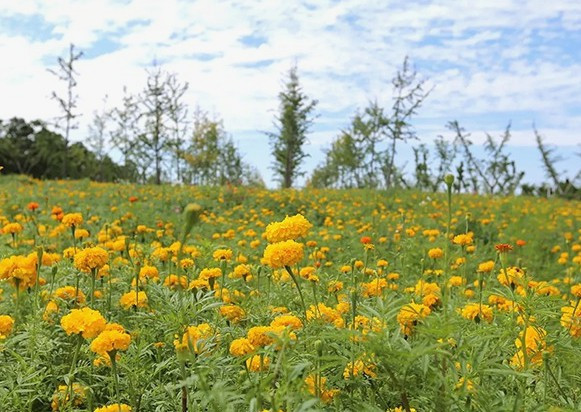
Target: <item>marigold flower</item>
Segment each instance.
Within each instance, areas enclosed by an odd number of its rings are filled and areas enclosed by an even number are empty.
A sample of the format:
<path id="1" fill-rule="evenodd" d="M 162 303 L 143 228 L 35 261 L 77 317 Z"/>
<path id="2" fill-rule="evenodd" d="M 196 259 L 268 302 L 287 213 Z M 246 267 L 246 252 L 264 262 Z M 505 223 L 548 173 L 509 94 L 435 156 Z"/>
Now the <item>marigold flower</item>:
<path id="1" fill-rule="evenodd" d="M 239 338 L 232 341 L 230 345 L 229 351 L 232 356 L 240 357 L 245 356 L 255 351 L 255 347 L 250 343 L 249 339 L 245 338 Z"/>
<path id="2" fill-rule="evenodd" d="M 304 381 L 307 386 L 307 389 L 310 394 L 314 396 L 319 395 L 321 399 L 324 403 L 328 403 L 332 401 L 335 396 L 339 393 L 339 389 L 327 390 L 326 387 L 327 377 L 320 377 L 319 382 L 319 387 L 317 388 L 316 379 L 315 375 L 311 374 L 312 375 L 307 376 Z"/>
<path id="3" fill-rule="evenodd" d="M 243 319 L 245 315 L 245 311 L 240 307 L 236 305 L 230 305 L 225 305 L 221 306 L 219 310 L 221 315 L 228 319 L 231 323 L 232 322 L 236 323 Z"/>
<path id="4" fill-rule="evenodd" d="M 486 320 L 488 323 L 492 322 L 493 317 L 493 313 L 491 308 L 487 305 L 475 303 L 470 303 L 465 305 L 461 312 L 462 317 L 469 320 L 473 320 L 478 323 L 482 320 Z"/>
<path id="5" fill-rule="evenodd" d="M 258 372 L 268 370 L 270 363 L 270 358 L 267 356 L 259 355 L 255 355 L 250 358 L 246 360 L 246 365 L 249 371 L 254 372 Z"/>
<path id="6" fill-rule="evenodd" d="M 11 316 L 7 315 L 0 315 L 0 340 L 4 339 L 12 333 L 13 328 L 14 324 L 14 320 Z"/>
<path id="7" fill-rule="evenodd" d="M 342 328 L 345 326 L 345 322 L 341 314 L 338 310 L 329 307 L 322 303 L 319 303 L 316 308 L 312 304 L 306 314 L 307 320 L 320 319 L 327 323 L 333 324 L 336 328 Z"/>
<path id="8" fill-rule="evenodd" d="M 95 411 L 93 412 L 131 412 L 132 410 L 131 406 L 124 404 L 120 403 L 116 403 L 111 405 L 105 406 L 95 409 Z"/>
<path id="9" fill-rule="evenodd" d="M 86 297 L 84 293 L 79 289 L 73 286 L 66 286 L 58 288 L 54 293 L 54 296 L 68 302 L 74 301 L 75 302 L 81 304 L 85 303 Z"/>
<path id="10" fill-rule="evenodd" d="M 432 259 L 438 259 L 442 257 L 443 257 L 444 253 L 442 249 L 440 248 L 433 248 L 428 250 L 428 256 Z"/>
<path id="11" fill-rule="evenodd" d="M 484 262 L 483 262 L 478 265 L 478 267 L 477 271 L 479 272 L 486 273 L 491 272 L 494 268 L 495 263 L 491 260 L 488 261 Z"/>
<path id="12" fill-rule="evenodd" d="M 349 362 L 344 369 L 343 374 L 344 379 L 349 379 L 351 376 L 356 377 L 362 375 L 369 378 L 377 378 L 376 366 L 371 360 L 364 357 L 363 359 L 359 359 L 354 362 Z"/>
<path id="13" fill-rule="evenodd" d="M 57 391 L 52 397 L 51 406 L 52 410 L 56 412 L 60 410 L 61 406 L 65 407 L 68 404 L 70 404 L 70 396 L 69 389 L 67 385 L 59 385 Z M 72 386 L 73 394 L 73 398 L 72 405 L 76 407 L 82 406 L 86 399 L 86 388 L 81 385 L 77 383 L 73 383 Z"/>
<path id="14" fill-rule="evenodd" d="M 217 249 L 213 254 L 213 259 L 217 261 L 223 260 L 228 261 L 232 260 L 233 253 L 231 249 Z"/>
<path id="15" fill-rule="evenodd" d="M 65 214 L 62 218 L 61 222 L 66 226 L 71 227 L 77 227 L 83 222 L 83 218 L 81 213 L 68 213 L 70 214 Z"/>
<path id="16" fill-rule="evenodd" d="M 429 315 L 431 311 L 429 307 L 423 304 L 417 304 L 412 302 L 403 306 L 400 310 L 397 316 L 397 320 L 400 325 L 402 332 L 406 335 L 410 335 L 413 331 L 414 326 L 423 318 Z"/>
<path id="17" fill-rule="evenodd" d="M 209 340 L 214 336 L 214 332 L 211 326 L 207 323 L 203 323 L 196 326 L 189 326 L 183 335 L 181 340 L 178 339 L 174 340 L 174 346 L 177 352 L 189 351 L 198 354 L 203 353 Z"/>
<path id="18" fill-rule="evenodd" d="M 265 232 L 265 237 L 269 243 L 274 243 L 297 239 L 297 238 L 306 236 L 313 225 L 303 216 L 300 214 L 296 215 L 291 217 L 287 216 L 282 222 L 274 222 L 268 225 Z"/>
<path id="19" fill-rule="evenodd" d="M 119 303 L 125 310 L 130 309 L 135 306 L 141 308 L 147 307 L 148 302 L 148 298 L 145 291 L 139 291 L 136 295 L 135 291 L 130 291 L 121 296 Z"/>
<path id="20" fill-rule="evenodd" d="M 287 266 L 291 266 L 296 264 L 303 259 L 304 255 L 303 248 L 303 244 L 295 242 L 294 240 L 288 240 L 268 245 L 264 252 L 264 259 L 268 265 L 274 268 L 281 268 Z"/>
<path id="21" fill-rule="evenodd" d="M 561 308 L 562 315 L 560 319 L 560 322 L 563 327 L 567 329 L 572 337 L 579 338 L 581 337 L 581 305 L 577 304 L 571 303 L 571 306 L 566 306 Z"/>
<path id="22" fill-rule="evenodd" d="M 497 244 L 496 243 L 495 248 L 498 252 L 499 253 L 508 253 L 508 252 L 513 250 L 513 247 L 509 244 L 503 243 L 501 244 Z"/>
<path id="23" fill-rule="evenodd" d="M 118 351 L 124 351 L 128 349 L 131 341 L 131 336 L 123 330 L 118 330 L 118 328 L 111 328 L 113 329 L 105 330 L 102 332 L 91 342 L 90 349 L 94 352 L 103 356 L 107 354 L 114 353 Z"/>
<path id="24" fill-rule="evenodd" d="M 472 244 L 473 240 L 472 236 L 474 235 L 471 232 L 466 234 L 461 234 L 454 236 L 453 241 L 453 243 L 462 246 L 467 246 Z"/>
<path id="25" fill-rule="evenodd" d="M 109 256 L 107 251 L 99 247 L 93 247 L 84 249 L 76 253 L 74 257 L 74 263 L 76 268 L 84 272 L 90 272 L 96 269 L 103 267 L 108 261 Z"/>
<path id="26" fill-rule="evenodd" d="M 289 327 L 294 330 L 300 330 L 303 326 L 302 321 L 297 317 L 293 315 L 288 314 L 284 314 L 276 317 L 270 324 L 270 326 L 275 328 L 280 327 Z"/>
<path id="27" fill-rule="evenodd" d="M 106 321 L 99 311 L 85 307 L 81 309 L 72 309 L 70 313 L 61 318 L 61 326 L 68 335 L 75 334 L 81 334 L 84 339 L 93 339 L 106 327 Z"/>
<path id="28" fill-rule="evenodd" d="M 19 223 L 8 223 L 3 227 L 2 232 L 2 233 L 7 234 L 11 234 L 13 235 L 19 233 L 23 231 L 23 226 Z"/>

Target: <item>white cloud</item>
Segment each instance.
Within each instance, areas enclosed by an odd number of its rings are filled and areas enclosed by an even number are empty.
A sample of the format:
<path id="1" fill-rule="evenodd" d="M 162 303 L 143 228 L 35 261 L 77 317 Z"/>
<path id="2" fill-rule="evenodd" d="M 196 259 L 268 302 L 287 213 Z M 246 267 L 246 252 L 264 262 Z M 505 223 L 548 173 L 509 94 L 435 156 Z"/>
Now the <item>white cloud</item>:
<path id="1" fill-rule="evenodd" d="M 105 0 L 94 2 L 67 0 L 0 0 L 0 15 L 6 18 L 40 15 L 46 23 L 54 26 L 53 37 L 41 40 L 0 29 L 0 56 L 10 56 L 9 63 L 0 72 L 0 117 L 48 118 L 57 114 L 57 105 L 49 100 L 50 91 L 63 88 L 47 71 L 72 41 L 84 50 L 98 50 L 100 40 L 106 37 L 120 45 L 118 50 L 78 62 L 80 110 L 84 114 L 78 136 L 82 136 L 93 111 L 100 108 L 103 95 L 108 94 L 113 105 L 119 102 L 124 84 L 135 93 L 145 82 L 144 68 L 155 59 L 163 61 L 168 69 L 177 72 L 182 80 L 190 82 L 189 103 L 221 114 L 229 131 L 246 136 L 255 131 L 270 129 L 282 76 L 294 61 L 298 63 L 303 86 L 308 95 L 319 100 L 321 131 L 311 137 L 314 146 L 324 146 L 350 119 L 336 119 L 337 113 L 350 113 L 373 98 L 388 106 L 391 101 L 390 79 L 406 54 L 419 63 L 421 71 L 435 88 L 420 114 L 431 126 L 418 128 L 428 135 L 443 133 L 446 120 L 466 118 L 467 126 L 483 124 L 472 119 L 480 116 L 497 118 L 497 124 L 504 124 L 514 112 L 521 112 L 546 133 L 548 140 L 560 144 L 575 144 L 580 142 L 578 117 L 581 111 L 581 85 L 577 80 L 581 65 L 578 55 L 572 54 L 573 63 L 563 64 L 553 58 L 557 50 L 536 43 L 535 36 L 558 43 L 562 30 L 580 30 L 581 5 L 578 1 L 510 0 L 482 2 L 454 2 L 441 0 L 428 3 L 377 0 L 309 1 L 258 0 L 252 1 Z M 515 133 L 513 144 L 529 144 L 525 128 Z M 261 38 L 265 41 L 257 47 L 241 42 L 246 35 Z M 490 126 L 492 132 L 500 126 Z"/>

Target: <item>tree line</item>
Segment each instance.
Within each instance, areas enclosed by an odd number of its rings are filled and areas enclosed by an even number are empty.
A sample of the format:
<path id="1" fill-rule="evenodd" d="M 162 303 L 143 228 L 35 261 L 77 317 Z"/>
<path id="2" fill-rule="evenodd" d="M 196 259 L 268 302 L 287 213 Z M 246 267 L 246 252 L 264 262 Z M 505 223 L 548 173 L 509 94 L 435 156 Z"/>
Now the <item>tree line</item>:
<path id="1" fill-rule="evenodd" d="M 159 184 L 163 182 L 203 185 L 265 185 L 256 168 L 247 163 L 219 117 L 210 115 L 199 108 L 192 111 L 184 101 L 189 84 L 155 63 L 147 72 L 147 82 L 139 93 L 131 94 L 125 88 L 121 106 L 108 109 L 105 98 L 103 110 L 94 113 L 85 143 L 70 143 L 70 132 L 78 126 L 75 62 L 83 56 L 71 44 L 67 57 L 57 59 L 57 69 L 51 72 L 67 85 L 65 95 L 52 94 L 62 112 L 52 128 L 45 122 L 36 120 L 31 122 L 16 118 L 0 123 L 0 161 L 5 173 L 28 174 L 38 178 L 89 178 L 101 181 L 127 181 Z M 431 191 L 442 190 L 445 175 L 455 175 L 455 191 L 492 194 L 512 194 L 518 190 L 531 195 L 555 194 L 568 197 L 580 197 L 581 171 L 571 181 L 560 176 L 555 165 L 560 160 L 535 128 L 534 135 L 548 182 L 536 186 L 522 184 L 524 172 L 519 170 L 506 148 L 511 136 L 510 123 L 500 137 L 486 136 L 483 156 L 477 157 L 469 133 L 455 120 L 445 125 L 454 135 L 452 142 L 438 135 L 430 149 L 424 142 L 412 146 L 414 161 L 411 173 L 404 171 L 405 165 L 397 165 L 396 158 L 401 146 L 418 140 L 412 122 L 431 92 L 406 58 L 392 81 L 393 101 L 387 108 L 374 101 L 355 113 L 347 127 L 341 131 L 325 151 L 324 159 L 306 179 L 306 186 L 318 188 L 366 188 L 387 189 L 402 187 Z M 295 186 L 298 178 L 307 175 L 303 167 L 308 136 L 316 119 L 317 100 L 309 98 L 300 85 L 297 66 L 292 66 L 278 95 L 279 107 L 273 120 L 272 131 L 264 132 L 270 143 L 274 177 L 284 189 Z M 111 150 L 116 150 L 118 161 L 112 161 Z"/>

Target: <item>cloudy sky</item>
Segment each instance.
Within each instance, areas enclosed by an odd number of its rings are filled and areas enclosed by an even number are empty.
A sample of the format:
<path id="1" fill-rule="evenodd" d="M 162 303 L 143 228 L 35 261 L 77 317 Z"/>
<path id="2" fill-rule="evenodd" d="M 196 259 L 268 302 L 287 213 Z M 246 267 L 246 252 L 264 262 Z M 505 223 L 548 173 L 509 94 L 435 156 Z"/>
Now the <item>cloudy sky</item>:
<path id="1" fill-rule="evenodd" d="M 446 135 L 445 123 L 456 118 L 472 134 L 473 141 L 482 141 L 487 133 L 498 136 L 510 120 L 513 127 L 512 149 L 531 182 L 542 177 L 532 131 L 533 122 L 551 144 L 558 145 L 565 159 L 559 166 L 572 172 L 579 170 L 574 152 L 581 152 L 581 2 L 577 0 L 396 1 L 388 0 L 98 0 L 0 0 L 0 55 L 4 60 L 0 72 L 0 118 L 20 117 L 50 119 L 58 114 L 57 103 L 49 99 L 53 90 L 61 91 L 58 80 L 46 70 L 56 66 L 57 57 L 65 55 L 71 42 L 85 53 L 78 63 L 80 127 L 74 136 L 78 141 L 85 136 L 93 111 L 102 107 L 105 94 L 111 106 L 118 104 L 124 86 L 136 93 L 145 85 L 146 69 L 155 59 L 190 85 L 187 100 L 192 105 L 218 114 L 250 163 L 256 164 L 269 182 L 269 146 L 261 131 L 270 130 L 284 73 L 296 62 L 305 92 L 319 101 L 317 120 L 307 150 L 311 155 L 305 168 L 311 168 L 322 160 L 322 152 L 340 129 L 346 127 L 353 113 L 373 99 L 388 107 L 392 100 L 391 79 L 407 54 L 433 92 L 414 121 L 420 140 L 429 143 L 439 134 Z M 409 151 L 402 150 L 400 164 L 409 159 Z"/>

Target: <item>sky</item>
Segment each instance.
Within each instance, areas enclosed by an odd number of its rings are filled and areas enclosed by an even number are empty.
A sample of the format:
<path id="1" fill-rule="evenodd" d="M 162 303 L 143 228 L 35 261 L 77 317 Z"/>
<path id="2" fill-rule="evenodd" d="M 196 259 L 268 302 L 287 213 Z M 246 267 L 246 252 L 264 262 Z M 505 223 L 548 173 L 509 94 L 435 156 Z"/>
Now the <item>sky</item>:
<path id="1" fill-rule="evenodd" d="M 83 141 L 95 110 L 102 110 L 105 94 L 110 108 L 119 104 L 125 85 L 129 91 L 137 93 L 146 85 L 146 70 L 155 60 L 190 84 L 185 98 L 190 105 L 218 115 L 244 155 L 246 161 L 257 166 L 267 182 L 272 185 L 268 139 L 262 132 L 273 130 L 272 121 L 278 107 L 277 97 L 289 68 L 296 63 L 303 92 L 318 101 L 317 118 L 309 136 L 305 169 L 310 170 L 322 161 L 330 142 L 348 125 L 354 113 L 372 101 L 389 108 L 393 100 L 391 80 L 407 55 L 420 76 L 433 90 L 413 121 L 419 142 L 429 144 L 439 135 L 452 138 L 445 126 L 449 120 L 458 120 L 476 143 L 482 143 L 487 133 L 498 137 L 510 121 L 512 126 L 511 152 L 525 174 L 525 181 L 538 182 L 544 178 L 538 153 L 534 148 L 533 124 L 563 159 L 557 167 L 572 176 L 580 169 L 581 132 L 581 0 L 459 0 L 437 1 L 347 0 L 79 0 L 0 0 L 0 56 L 4 57 L 0 75 L 0 118 L 53 119 L 58 115 L 58 104 L 49 98 L 53 91 L 64 93 L 63 84 L 46 69 L 55 69 L 58 56 L 65 56 L 71 43 L 84 53 L 77 65 L 80 124 L 72 137 Z M 411 149 L 402 147 L 396 162 L 401 165 L 412 162 Z"/>

